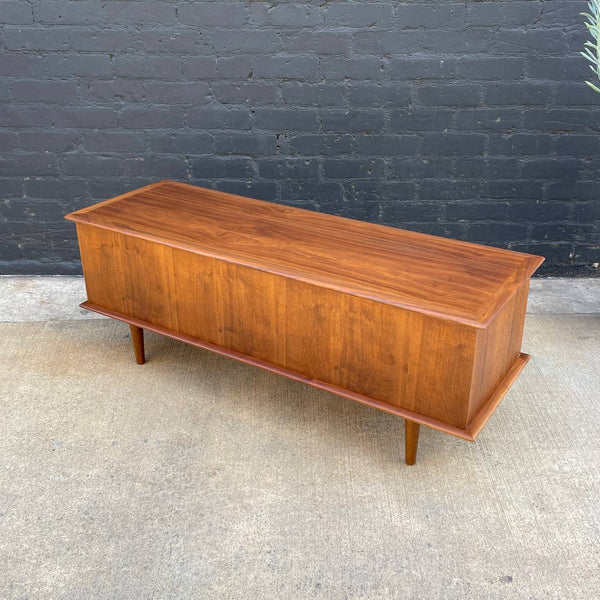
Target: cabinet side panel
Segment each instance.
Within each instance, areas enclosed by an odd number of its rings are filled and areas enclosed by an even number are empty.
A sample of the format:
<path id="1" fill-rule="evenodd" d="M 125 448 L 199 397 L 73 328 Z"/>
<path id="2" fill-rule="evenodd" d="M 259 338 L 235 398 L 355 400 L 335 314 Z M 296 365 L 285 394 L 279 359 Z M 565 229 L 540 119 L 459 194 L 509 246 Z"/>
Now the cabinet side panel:
<path id="1" fill-rule="evenodd" d="M 90 302 L 104 307 L 268 362 L 281 367 L 462 428 L 466 428 L 476 332 L 470 327 L 278 275 L 105 230 L 96 229 L 86 235 L 82 247 Z"/>
<path id="2" fill-rule="evenodd" d="M 481 408 L 485 404 L 516 361 L 521 349 L 529 286 L 529 279 L 520 288 L 485 330 L 479 330 L 476 347 L 472 389 L 469 412 L 469 422 L 473 419 Z"/>

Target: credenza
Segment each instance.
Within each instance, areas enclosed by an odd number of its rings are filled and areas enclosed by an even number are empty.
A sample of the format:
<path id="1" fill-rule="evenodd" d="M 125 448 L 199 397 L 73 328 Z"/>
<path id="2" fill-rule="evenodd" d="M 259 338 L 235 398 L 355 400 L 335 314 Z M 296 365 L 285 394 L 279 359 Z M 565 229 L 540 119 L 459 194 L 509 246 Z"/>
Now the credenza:
<path id="1" fill-rule="evenodd" d="M 143 329 L 150 330 L 243 361 L 405 418 L 406 463 L 415 464 L 420 424 L 469 440 L 474 441 L 530 357 L 520 351 L 530 277 L 543 261 L 542 257 L 375 224 L 234 195 L 170 181 L 162 181 L 66 215 L 76 223 L 87 296 L 81 307 L 129 323 L 137 362 L 145 363 Z"/>

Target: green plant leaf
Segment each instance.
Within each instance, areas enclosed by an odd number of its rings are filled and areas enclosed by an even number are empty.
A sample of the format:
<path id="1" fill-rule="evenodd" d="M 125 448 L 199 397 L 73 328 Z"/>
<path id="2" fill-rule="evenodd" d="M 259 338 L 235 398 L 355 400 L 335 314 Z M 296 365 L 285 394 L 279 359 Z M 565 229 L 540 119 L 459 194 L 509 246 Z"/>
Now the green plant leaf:
<path id="1" fill-rule="evenodd" d="M 599 93 L 600 93 L 600 88 L 588 81 L 585 82 L 595 91 Z"/>

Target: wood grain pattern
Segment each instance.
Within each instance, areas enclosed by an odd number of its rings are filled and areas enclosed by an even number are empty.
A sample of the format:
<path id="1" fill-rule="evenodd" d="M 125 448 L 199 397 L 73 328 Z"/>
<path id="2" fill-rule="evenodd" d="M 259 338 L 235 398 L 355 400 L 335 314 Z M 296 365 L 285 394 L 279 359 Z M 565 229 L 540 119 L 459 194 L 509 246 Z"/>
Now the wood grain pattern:
<path id="1" fill-rule="evenodd" d="M 425 416 L 412 411 L 383 402 L 375 400 L 367 396 L 356 393 L 277 366 L 244 354 L 167 329 L 163 327 L 128 316 L 85 301 L 80 306 L 85 309 L 101 314 L 180 341 L 239 361 L 286 377 L 332 393 L 402 418 L 454 436 L 470 442 L 475 440 L 530 358 L 529 355 L 521 353 L 503 380 L 477 416 L 471 423 L 468 429 L 464 429 L 450 425 L 442 421 Z"/>
<path id="2" fill-rule="evenodd" d="M 486 329 L 477 332 L 469 411 L 468 422 L 475 418 L 483 406 L 489 399 L 520 354 L 525 318 L 529 285 L 529 280 L 526 280 L 511 299 L 502 309 Z"/>
<path id="3" fill-rule="evenodd" d="M 472 367 L 477 330 L 460 323 L 448 321 L 262 271 L 79 223 L 80 247 L 89 302 L 273 364 L 336 386 L 464 428 L 467 424 Z"/>
<path id="4" fill-rule="evenodd" d="M 159 183 L 66 216 L 76 222 L 88 299 L 81 306 L 129 323 L 137 361 L 144 362 L 143 329 L 148 329 L 252 364 L 406 418 L 406 463 L 414 465 L 420 423 L 470 441 L 475 439 L 529 358 L 520 349 L 530 277 L 543 258 L 374 225 L 169 182 Z"/>
<path id="5" fill-rule="evenodd" d="M 393 305 L 482 327 L 510 300 L 516 288 L 535 271 L 542 261 L 541 257 L 362 222 L 167 181 L 70 214 L 67 218 L 209 256 L 226 260 Z"/>

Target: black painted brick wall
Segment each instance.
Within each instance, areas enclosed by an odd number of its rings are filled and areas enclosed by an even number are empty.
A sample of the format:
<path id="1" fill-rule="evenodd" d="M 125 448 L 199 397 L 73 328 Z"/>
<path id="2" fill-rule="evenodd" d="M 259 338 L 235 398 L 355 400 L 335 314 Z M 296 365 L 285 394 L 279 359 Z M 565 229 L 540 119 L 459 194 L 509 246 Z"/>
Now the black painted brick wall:
<path id="1" fill-rule="evenodd" d="M 74 226 L 62 220 L 64 213 L 165 177 L 370 221 L 542 254 L 548 258 L 543 273 L 594 274 L 599 257 L 600 98 L 582 82 L 591 73 L 578 53 L 586 37 L 581 16 L 585 1 L 383 2 L 132 1 L 0 0 L 0 200 L 0 268 L 2 272 L 79 273 Z"/>

